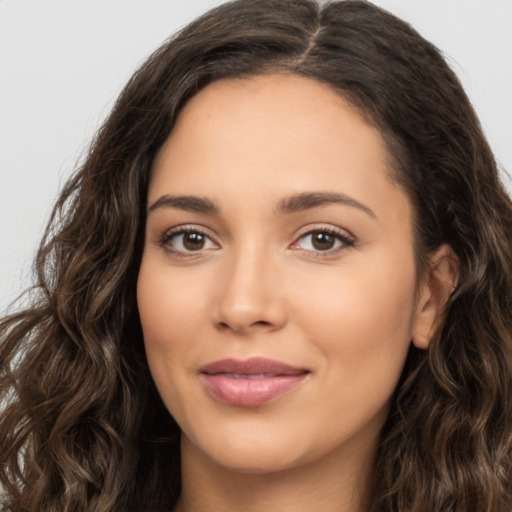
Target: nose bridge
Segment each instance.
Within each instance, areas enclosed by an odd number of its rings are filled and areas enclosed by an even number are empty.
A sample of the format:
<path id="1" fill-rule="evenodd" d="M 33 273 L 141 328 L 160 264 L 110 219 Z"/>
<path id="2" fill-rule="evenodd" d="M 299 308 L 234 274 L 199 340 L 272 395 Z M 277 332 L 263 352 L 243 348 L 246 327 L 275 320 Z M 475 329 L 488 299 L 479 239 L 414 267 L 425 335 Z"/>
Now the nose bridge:
<path id="1" fill-rule="evenodd" d="M 221 284 L 219 288 L 217 319 L 218 324 L 236 331 L 244 331 L 254 326 L 265 326 L 269 328 L 278 328 L 285 320 L 285 308 L 279 289 L 277 263 L 264 245 L 249 239 L 230 250 L 227 256 L 219 280 Z"/>

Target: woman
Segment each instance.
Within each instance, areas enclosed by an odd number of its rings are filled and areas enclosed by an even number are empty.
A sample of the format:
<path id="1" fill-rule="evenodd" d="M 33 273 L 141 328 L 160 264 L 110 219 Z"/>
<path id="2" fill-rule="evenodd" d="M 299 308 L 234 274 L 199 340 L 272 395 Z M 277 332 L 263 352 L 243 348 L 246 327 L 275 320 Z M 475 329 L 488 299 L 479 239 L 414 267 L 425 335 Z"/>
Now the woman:
<path id="1" fill-rule="evenodd" d="M 12 511 L 153 510 L 285 510 L 408 511 L 509 511 L 511 503 L 512 363 L 512 208 L 475 115 L 457 80 L 436 49 L 406 24 L 366 2 L 344 1 L 320 6 L 307 0 L 242 0 L 220 6 L 186 28 L 154 54 L 132 78 L 97 137 L 82 168 L 64 188 L 37 259 L 39 300 L 29 309 L 2 320 L 1 479 Z"/>

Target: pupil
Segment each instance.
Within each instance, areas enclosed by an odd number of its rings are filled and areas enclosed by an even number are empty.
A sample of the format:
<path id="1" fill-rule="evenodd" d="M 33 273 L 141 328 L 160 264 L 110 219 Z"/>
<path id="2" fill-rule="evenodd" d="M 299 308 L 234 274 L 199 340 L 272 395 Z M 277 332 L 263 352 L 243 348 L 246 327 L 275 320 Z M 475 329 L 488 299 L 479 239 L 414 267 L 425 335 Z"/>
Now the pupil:
<path id="1" fill-rule="evenodd" d="M 322 250 L 327 250 L 333 247 L 335 242 L 335 238 L 331 235 L 327 233 L 323 232 L 315 232 L 313 236 L 312 242 L 315 249 Z"/>
<path id="2" fill-rule="evenodd" d="M 199 233 L 188 233 L 184 235 L 183 243 L 185 247 L 190 250 L 200 250 L 204 245 L 205 241 L 203 235 Z"/>

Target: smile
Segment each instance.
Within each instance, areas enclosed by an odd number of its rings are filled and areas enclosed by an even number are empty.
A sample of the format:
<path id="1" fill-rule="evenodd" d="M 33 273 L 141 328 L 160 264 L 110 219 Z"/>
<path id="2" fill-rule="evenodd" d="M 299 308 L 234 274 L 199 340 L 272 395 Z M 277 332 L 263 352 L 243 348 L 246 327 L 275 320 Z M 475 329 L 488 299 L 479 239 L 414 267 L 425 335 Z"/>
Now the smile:
<path id="1" fill-rule="evenodd" d="M 263 358 L 252 358 L 244 361 L 233 359 L 224 359 L 208 364 L 200 369 L 201 378 L 204 385 L 209 394 L 219 401 L 229 405 L 245 407 L 254 407 L 259 406 L 284 394 L 300 385 L 311 372 L 307 369 L 294 367 L 281 362 Z"/>

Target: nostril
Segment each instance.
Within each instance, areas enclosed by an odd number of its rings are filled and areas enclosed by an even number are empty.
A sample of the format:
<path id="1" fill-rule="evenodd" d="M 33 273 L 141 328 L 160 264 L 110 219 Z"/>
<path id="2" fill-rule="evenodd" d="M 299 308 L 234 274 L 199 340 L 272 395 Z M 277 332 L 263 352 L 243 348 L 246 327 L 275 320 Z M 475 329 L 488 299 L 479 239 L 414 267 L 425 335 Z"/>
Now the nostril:
<path id="1" fill-rule="evenodd" d="M 268 326 L 272 324 L 270 322 L 261 320 L 261 321 L 254 322 L 252 325 L 255 325 Z"/>
<path id="2" fill-rule="evenodd" d="M 218 322 L 217 326 L 221 331 L 228 330 L 242 331 L 249 328 L 260 327 L 264 327 L 266 328 L 272 326 L 272 322 L 261 320 L 243 326 L 239 325 L 232 325 L 228 322 L 222 321 Z"/>

